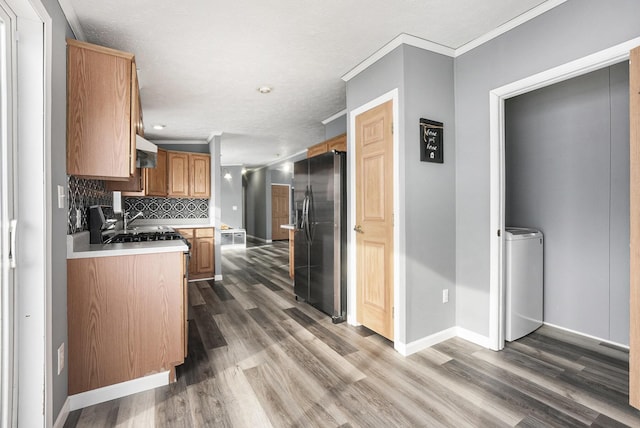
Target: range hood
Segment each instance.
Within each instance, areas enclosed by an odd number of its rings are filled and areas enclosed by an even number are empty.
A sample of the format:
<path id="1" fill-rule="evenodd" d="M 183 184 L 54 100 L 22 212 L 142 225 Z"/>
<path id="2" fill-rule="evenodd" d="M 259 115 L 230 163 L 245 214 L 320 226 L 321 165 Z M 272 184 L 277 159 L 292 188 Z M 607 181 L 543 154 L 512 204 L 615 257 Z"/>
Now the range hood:
<path id="1" fill-rule="evenodd" d="M 136 167 L 141 168 L 155 168 L 157 164 L 157 155 L 158 147 L 154 144 L 139 135 L 136 135 Z"/>

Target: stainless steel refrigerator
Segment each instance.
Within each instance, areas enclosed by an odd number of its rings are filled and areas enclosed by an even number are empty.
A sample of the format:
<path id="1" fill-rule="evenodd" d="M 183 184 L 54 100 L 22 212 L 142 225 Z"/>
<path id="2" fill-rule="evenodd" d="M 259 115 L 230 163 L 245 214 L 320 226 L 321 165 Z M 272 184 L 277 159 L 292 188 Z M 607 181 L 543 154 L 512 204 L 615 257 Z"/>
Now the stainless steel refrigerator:
<path id="1" fill-rule="evenodd" d="M 346 156 L 344 152 L 330 152 L 294 163 L 294 197 L 296 212 L 296 227 L 294 239 L 294 291 L 297 299 L 305 301 L 331 316 L 334 323 L 340 322 L 346 319 L 346 178 Z"/>

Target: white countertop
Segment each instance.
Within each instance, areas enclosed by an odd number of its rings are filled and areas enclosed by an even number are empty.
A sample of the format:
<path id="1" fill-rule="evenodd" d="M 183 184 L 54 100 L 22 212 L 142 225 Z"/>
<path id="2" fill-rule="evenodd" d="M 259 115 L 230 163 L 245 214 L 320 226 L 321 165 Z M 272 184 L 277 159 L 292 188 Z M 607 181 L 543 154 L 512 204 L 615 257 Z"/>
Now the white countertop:
<path id="1" fill-rule="evenodd" d="M 290 230 L 295 230 L 296 228 L 294 224 L 286 224 L 284 225 L 280 225 L 280 228 Z"/>
<path id="2" fill-rule="evenodd" d="M 67 235 L 67 259 L 71 259 L 103 257 L 144 254 L 175 252 L 185 252 L 189 251 L 188 246 L 182 240 L 166 241 L 139 242 L 109 244 L 90 244 L 89 231 L 85 231 L 71 235 Z"/>

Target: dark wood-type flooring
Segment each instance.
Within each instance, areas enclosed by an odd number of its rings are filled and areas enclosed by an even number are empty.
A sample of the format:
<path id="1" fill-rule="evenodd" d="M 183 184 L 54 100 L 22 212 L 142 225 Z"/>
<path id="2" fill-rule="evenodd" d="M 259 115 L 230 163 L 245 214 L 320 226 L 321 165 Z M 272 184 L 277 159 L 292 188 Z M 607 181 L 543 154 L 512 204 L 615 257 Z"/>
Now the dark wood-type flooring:
<path id="1" fill-rule="evenodd" d="M 508 344 L 503 352 L 492 352 L 457 337 L 405 358 L 394 351 L 391 343 L 363 327 L 356 328 L 345 324 L 333 325 L 329 317 L 303 303 L 296 302 L 288 274 L 288 251 L 286 241 L 271 245 L 257 245 L 244 250 L 223 250 L 224 280 L 216 283 L 203 281 L 190 284 L 189 354 L 184 365 L 178 368 L 178 380 L 174 384 L 71 412 L 64 427 L 269 427 L 497 427 L 588 426 L 599 427 L 640 426 L 640 413 L 628 405 L 628 354 L 625 350 L 546 327 L 516 342 Z"/>

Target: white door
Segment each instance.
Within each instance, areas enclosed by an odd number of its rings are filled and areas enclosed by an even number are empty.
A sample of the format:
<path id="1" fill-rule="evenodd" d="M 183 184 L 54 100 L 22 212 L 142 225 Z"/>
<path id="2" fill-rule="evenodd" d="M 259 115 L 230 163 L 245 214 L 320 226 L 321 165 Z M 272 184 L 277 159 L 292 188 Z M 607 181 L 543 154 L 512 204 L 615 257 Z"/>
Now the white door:
<path id="1" fill-rule="evenodd" d="M 14 392 L 15 379 L 14 375 L 15 371 L 14 360 L 15 353 L 14 338 L 15 299 L 14 288 L 14 265 L 15 249 L 14 245 L 15 231 L 13 191 L 14 177 L 13 161 L 14 157 L 13 120 L 13 53 L 13 42 L 12 38 L 15 19 L 13 15 L 4 3 L 0 1 L 0 190 L 0 252 L 1 256 L 0 291 L 0 338 L 0 427 L 14 426 L 16 421 L 14 409 L 16 404 Z"/>

